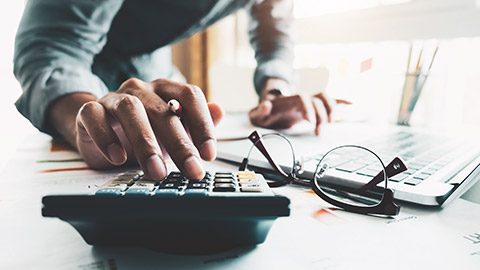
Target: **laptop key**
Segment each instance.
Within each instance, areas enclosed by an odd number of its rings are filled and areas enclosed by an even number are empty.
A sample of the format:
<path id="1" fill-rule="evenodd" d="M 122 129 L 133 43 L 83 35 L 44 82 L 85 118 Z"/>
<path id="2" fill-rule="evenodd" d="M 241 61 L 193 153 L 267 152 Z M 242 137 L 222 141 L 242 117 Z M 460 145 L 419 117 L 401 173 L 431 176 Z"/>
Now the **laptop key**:
<path id="1" fill-rule="evenodd" d="M 394 176 L 388 178 L 390 182 L 391 181 L 396 182 L 400 182 L 408 177 L 410 175 L 405 174 L 401 173 L 403 174 L 398 174 Z"/>
<path id="2" fill-rule="evenodd" d="M 338 170 L 344 171 L 347 172 L 354 172 L 366 166 L 366 164 L 358 162 L 352 161 L 341 165 L 335 168 Z"/>
<path id="3" fill-rule="evenodd" d="M 409 185 L 415 186 L 421 183 L 422 183 L 422 181 L 417 179 L 409 179 L 405 181 L 402 183 Z"/>

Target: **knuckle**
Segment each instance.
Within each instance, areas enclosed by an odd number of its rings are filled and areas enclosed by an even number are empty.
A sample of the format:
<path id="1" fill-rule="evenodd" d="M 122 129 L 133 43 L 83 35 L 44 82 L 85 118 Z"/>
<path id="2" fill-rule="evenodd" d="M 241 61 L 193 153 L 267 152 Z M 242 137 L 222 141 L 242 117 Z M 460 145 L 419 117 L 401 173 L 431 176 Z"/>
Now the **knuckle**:
<path id="1" fill-rule="evenodd" d="M 183 85 L 180 91 L 181 91 L 182 98 L 183 97 L 191 100 L 192 99 L 196 99 L 201 98 L 204 96 L 202 91 L 198 86 L 192 85 L 190 85 L 186 84 L 188 85 Z"/>
<path id="2" fill-rule="evenodd" d="M 166 105 L 158 103 L 148 103 L 150 104 L 145 104 L 145 110 L 146 110 L 148 114 L 153 116 L 157 119 L 163 116 L 165 112 L 169 111 L 169 109 Z"/>
<path id="3" fill-rule="evenodd" d="M 161 78 L 157 78 L 159 79 L 156 79 L 152 81 L 151 82 L 152 85 L 157 87 L 158 86 L 163 86 L 164 84 L 169 82 L 169 80 Z"/>
<path id="4" fill-rule="evenodd" d="M 103 109 L 102 105 L 95 101 L 89 101 L 82 105 L 82 106 L 79 111 L 79 114 L 83 116 L 86 116 L 91 115 L 98 111 L 99 109 Z"/>
<path id="5" fill-rule="evenodd" d="M 139 98 L 135 96 L 127 94 L 120 96 L 116 104 L 116 108 L 119 109 L 130 109 L 141 105 L 142 104 Z"/>
<path id="6" fill-rule="evenodd" d="M 169 153 L 177 159 L 185 159 L 189 156 L 190 156 L 194 155 L 193 146 L 190 140 L 183 138 L 179 138 L 177 142 L 174 144 L 168 145 L 170 146 Z"/>
<path id="7" fill-rule="evenodd" d="M 157 150 L 156 152 L 156 138 L 146 134 L 142 134 L 142 136 L 134 136 L 134 137 L 130 139 L 130 143 L 135 146 L 142 146 L 140 147 L 145 150 L 141 151 L 146 155 L 149 156 L 158 152 Z"/>
<path id="8" fill-rule="evenodd" d="M 136 78 L 128 78 L 120 87 L 120 89 L 127 88 L 125 89 L 136 88 L 142 88 L 144 84 L 145 83 L 141 80 Z"/>

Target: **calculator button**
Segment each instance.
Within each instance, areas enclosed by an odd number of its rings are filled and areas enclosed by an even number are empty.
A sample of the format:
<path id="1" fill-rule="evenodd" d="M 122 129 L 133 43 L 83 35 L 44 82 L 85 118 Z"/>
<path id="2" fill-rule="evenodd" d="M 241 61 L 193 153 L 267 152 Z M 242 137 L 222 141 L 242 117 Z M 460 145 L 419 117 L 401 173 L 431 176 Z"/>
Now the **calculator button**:
<path id="1" fill-rule="evenodd" d="M 129 188 L 129 190 L 136 189 L 144 189 L 150 191 L 152 191 L 154 188 L 154 184 L 152 183 L 138 183 L 138 182 L 136 183 Z"/>
<path id="2" fill-rule="evenodd" d="M 217 185 L 216 183 L 213 189 L 214 192 L 234 192 L 236 189 L 234 184 L 218 183 Z"/>
<path id="3" fill-rule="evenodd" d="M 122 195 L 120 190 L 115 188 L 103 188 L 96 191 L 95 195 L 99 195 L 116 196 L 120 196 Z"/>
<path id="4" fill-rule="evenodd" d="M 167 179 L 178 178 L 184 178 L 182 174 L 179 172 L 172 172 L 168 175 Z"/>
<path id="5" fill-rule="evenodd" d="M 126 180 L 131 179 L 138 180 L 139 176 L 136 174 L 121 174 L 117 175 L 114 179 L 122 180 Z"/>
<path id="6" fill-rule="evenodd" d="M 201 183 L 193 182 L 188 184 L 187 189 L 205 189 L 207 188 L 207 184 L 205 183 Z"/>
<path id="7" fill-rule="evenodd" d="M 240 171 L 239 170 L 238 175 L 255 175 L 255 172 L 253 171 Z"/>
<path id="8" fill-rule="evenodd" d="M 215 175 L 215 177 L 232 177 L 234 176 L 233 173 L 225 172 L 217 172 Z"/>
<path id="9" fill-rule="evenodd" d="M 257 179 L 256 175 L 240 175 L 239 174 L 238 179 Z"/>
<path id="10" fill-rule="evenodd" d="M 135 182 L 138 184 L 153 184 L 155 186 L 159 185 L 159 182 L 158 181 L 150 180 L 143 180 L 144 179 Z"/>
<path id="11" fill-rule="evenodd" d="M 207 185 L 212 181 L 209 179 L 203 179 L 201 180 L 194 180 L 189 182 L 189 184 L 194 183 L 202 183 Z"/>
<path id="12" fill-rule="evenodd" d="M 259 183 L 258 179 L 254 178 L 256 179 L 239 179 L 239 183 L 242 184 L 257 184 Z"/>
<path id="13" fill-rule="evenodd" d="M 159 188 L 162 189 L 166 189 L 164 188 L 170 189 L 175 188 L 173 189 L 178 189 L 179 186 L 181 186 L 177 183 L 163 183 L 161 184 L 160 184 Z"/>
<path id="14" fill-rule="evenodd" d="M 215 183 L 234 183 L 234 179 L 232 178 L 215 178 Z"/>
<path id="15" fill-rule="evenodd" d="M 117 175 L 115 178 L 115 180 L 127 180 L 131 179 L 135 181 L 139 179 L 141 177 L 136 173 L 124 173 Z"/>
<path id="16" fill-rule="evenodd" d="M 117 189 L 121 191 L 125 191 L 127 189 L 127 185 L 125 184 L 118 184 L 111 183 L 107 184 L 104 188 Z"/>
<path id="17" fill-rule="evenodd" d="M 166 184 L 167 183 L 172 183 L 177 185 L 181 185 L 189 183 L 187 182 L 189 181 L 183 178 L 173 178 L 171 179 L 165 179 L 162 183 Z"/>
<path id="18" fill-rule="evenodd" d="M 178 189 L 168 188 L 164 189 L 157 189 L 155 193 L 155 196 L 178 196 L 179 194 Z"/>
<path id="19" fill-rule="evenodd" d="M 150 194 L 152 190 L 148 189 L 144 189 L 136 188 L 134 189 L 128 189 L 125 193 L 125 195 L 131 196 L 134 195 L 146 196 L 150 196 L 152 194 Z"/>
<path id="20" fill-rule="evenodd" d="M 134 182 L 132 178 L 131 180 L 127 181 L 123 181 L 115 180 L 111 181 L 110 184 L 124 184 L 128 186 L 132 185 Z"/>
<path id="21" fill-rule="evenodd" d="M 184 196 L 208 196 L 208 190 L 206 189 L 188 188 L 190 189 L 186 189 L 184 193 Z"/>
<path id="22" fill-rule="evenodd" d="M 244 192 L 261 192 L 262 190 L 260 185 L 258 184 L 242 184 L 241 187 L 241 191 Z"/>
<path id="23" fill-rule="evenodd" d="M 114 178 L 111 183 L 114 184 L 121 184 L 132 185 L 134 182 L 135 181 L 133 177 L 129 176 L 118 176 Z"/>

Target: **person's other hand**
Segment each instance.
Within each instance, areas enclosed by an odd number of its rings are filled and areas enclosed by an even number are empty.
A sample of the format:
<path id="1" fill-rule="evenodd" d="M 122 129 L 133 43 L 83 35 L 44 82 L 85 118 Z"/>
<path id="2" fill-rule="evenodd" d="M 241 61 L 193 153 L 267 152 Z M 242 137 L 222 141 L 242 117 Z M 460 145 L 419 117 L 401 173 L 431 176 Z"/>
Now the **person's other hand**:
<path id="1" fill-rule="evenodd" d="M 268 93 L 262 96 L 258 106 L 252 109 L 249 113 L 250 120 L 252 124 L 261 127 L 275 129 L 286 129 L 291 127 L 302 120 L 306 120 L 315 123 L 315 127 L 314 131 L 316 135 L 320 135 L 320 125 L 325 121 L 330 122 L 334 105 L 339 104 L 351 104 L 350 102 L 340 99 L 330 99 L 325 94 L 321 93 L 316 94 L 312 97 L 301 95 L 284 96 L 280 95 L 272 95 Z"/>
<path id="2" fill-rule="evenodd" d="M 214 124 L 218 123 L 224 115 L 222 110 L 217 104 L 207 104 L 203 93 L 197 86 L 177 83 L 163 78 L 149 83 L 136 79 L 129 79 L 115 92 L 109 93 L 98 100 L 86 102 L 79 110 L 76 119 L 76 147 L 88 165 L 94 168 L 105 168 L 120 165 L 137 161 L 147 178 L 158 180 L 164 178 L 167 174 L 165 159 L 168 154 L 183 174 L 192 179 L 201 179 L 205 173 L 199 158 L 210 161 L 216 158 L 216 140 L 214 136 Z M 171 112 L 167 103 L 170 99 L 176 99 L 182 106 L 182 115 L 181 119 Z"/>

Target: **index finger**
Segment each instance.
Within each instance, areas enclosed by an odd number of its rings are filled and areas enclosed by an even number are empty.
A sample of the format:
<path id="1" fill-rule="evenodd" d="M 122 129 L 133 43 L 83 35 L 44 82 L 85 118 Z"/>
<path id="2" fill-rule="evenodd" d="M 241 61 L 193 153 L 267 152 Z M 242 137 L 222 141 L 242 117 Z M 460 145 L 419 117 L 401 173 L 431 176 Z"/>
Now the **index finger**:
<path id="1" fill-rule="evenodd" d="M 195 146 L 198 150 L 202 159 L 209 161 L 214 160 L 216 156 L 216 140 L 214 134 L 214 125 L 208 107 L 206 99 L 202 91 L 199 87 L 192 85 L 178 83 L 163 79 L 160 79 L 152 82 L 155 93 L 165 100 L 175 99 L 182 105 L 182 116 L 188 127 L 192 139 Z"/>

